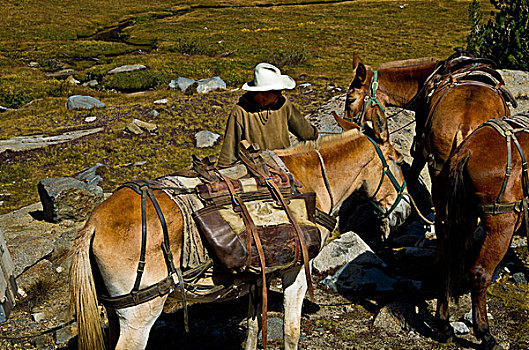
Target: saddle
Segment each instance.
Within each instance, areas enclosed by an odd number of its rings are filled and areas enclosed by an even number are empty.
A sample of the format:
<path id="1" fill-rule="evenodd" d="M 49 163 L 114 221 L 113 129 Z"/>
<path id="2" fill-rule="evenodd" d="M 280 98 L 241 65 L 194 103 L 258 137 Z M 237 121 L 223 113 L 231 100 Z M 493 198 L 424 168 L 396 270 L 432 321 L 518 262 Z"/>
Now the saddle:
<path id="1" fill-rule="evenodd" d="M 476 57 L 467 51 L 461 48 L 455 48 L 456 52 L 444 61 L 440 61 L 436 69 L 437 75 L 433 82 L 431 89 L 430 94 L 435 90 L 441 87 L 449 85 L 455 85 L 468 83 L 473 84 L 480 84 L 490 88 L 496 91 L 502 96 L 505 101 L 509 101 L 516 109 L 517 103 L 511 92 L 505 86 L 504 80 L 499 72 L 494 69 L 496 63 L 492 60 L 485 58 Z"/>
<path id="2" fill-rule="evenodd" d="M 243 144 L 240 160 L 247 167 L 249 176 L 235 180 L 223 175 L 211 166 L 213 159 L 207 158 L 194 164 L 203 170 L 207 169 L 209 179 L 217 179 L 217 181 L 206 182 L 196 187 L 197 194 L 205 206 L 192 215 L 216 262 L 235 273 L 246 271 L 257 273 L 263 271 L 267 273 L 293 266 L 302 262 L 305 258 L 309 260 L 316 256 L 321 245 L 321 236 L 316 224 L 316 197 L 314 193 L 298 194 L 290 175 L 265 163 L 259 153 L 258 145 Z M 305 249 L 308 256 L 302 256 Z"/>

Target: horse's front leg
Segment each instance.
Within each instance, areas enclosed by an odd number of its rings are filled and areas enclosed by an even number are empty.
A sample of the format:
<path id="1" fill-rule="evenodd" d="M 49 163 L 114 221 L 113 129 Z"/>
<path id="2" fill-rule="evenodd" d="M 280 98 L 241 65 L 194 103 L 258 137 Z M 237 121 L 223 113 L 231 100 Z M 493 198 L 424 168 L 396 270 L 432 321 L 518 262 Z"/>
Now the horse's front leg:
<path id="1" fill-rule="evenodd" d="M 302 265 L 294 269 L 286 271 L 282 275 L 283 294 L 284 317 L 284 342 L 285 350 L 293 350 L 297 349 L 300 336 L 302 306 L 305 294 L 308 287 L 306 282 L 305 271 Z"/>
<path id="2" fill-rule="evenodd" d="M 262 326 L 262 317 L 261 313 L 262 303 L 262 281 L 254 284 L 250 287 L 249 296 L 248 312 L 247 321 L 247 336 L 245 348 L 247 350 L 253 350 L 257 349 L 258 340 L 258 336 Z"/>
<path id="3" fill-rule="evenodd" d="M 419 180 L 420 174 L 426 163 L 426 159 L 424 157 L 422 153 L 422 149 L 418 146 L 420 149 L 415 151 L 413 156 L 413 160 L 407 177 L 408 189 L 409 187 L 410 191 L 414 189 Z"/>

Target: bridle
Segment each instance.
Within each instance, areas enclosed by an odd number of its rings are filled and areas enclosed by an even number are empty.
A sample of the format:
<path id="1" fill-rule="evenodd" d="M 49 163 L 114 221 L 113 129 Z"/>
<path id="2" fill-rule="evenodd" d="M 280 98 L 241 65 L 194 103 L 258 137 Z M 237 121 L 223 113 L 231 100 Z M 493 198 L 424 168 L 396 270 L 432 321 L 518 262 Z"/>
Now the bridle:
<path id="1" fill-rule="evenodd" d="M 364 98 L 364 99 L 361 111 L 356 114 L 353 118 L 343 117 L 347 121 L 356 123 L 362 128 L 368 108 L 378 106 L 381 110 L 383 114 L 385 114 L 385 110 L 383 106 L 377 97 L 378 83 L 378 71 L 374 71 L 374 73 L 370 83 L 369 92 Z"/>
<path id="2" fill-rule="evenodd" d="M 377 153 L 381 161 L 383 166 L 381 178 L 377 188 L 373 195 L 369 199 L 370 203 L 372 203 L 377 210 L 379 214 L 382 218 L 387 218 L 398 205 L 404 196 L 404 191 L 406 187 L 406 180 L 403 181 L 401 186 L 398 181 L 392 172 L 389 165 L 386 160 L 380 148 L 376 142 L 370 137 L 364 134 L 368 139 L 374 146 Z M 381 189 L 384 179 L 387 176 L 398 193 L 398 195 L 393 205 L 389 209 L 385 210 L 374 200 L 375 197 Z"/>
<path id="3" fill-rule="evenodd" d="M 376 190 L 372 196 L 367 199 L 373 204 L 381 218 L 387 218 L 399 204 L 404 195 L 404 191 L 406 187 L 406 180 L 403 181 L 401 186 L 392 172 L 389 165 L 386 160 L 382 151 L 376 142 L 372 138 L 365 134 L 363 134 L 374 146 L 377 154 L 381 161 L 383 166 L 381 178 Z M 380 190 L 385 177 L 387 176 L 398 193 L 396 200 L 390 208 L 385 211 L 374 199 Z M 328 178 L 324 160 L 317 148 L 314 148 L 320 162 L 321 169 L 325 187 L 329 195 L 331 203 L 331 212 L 334 205 L 334 200 Z"/>

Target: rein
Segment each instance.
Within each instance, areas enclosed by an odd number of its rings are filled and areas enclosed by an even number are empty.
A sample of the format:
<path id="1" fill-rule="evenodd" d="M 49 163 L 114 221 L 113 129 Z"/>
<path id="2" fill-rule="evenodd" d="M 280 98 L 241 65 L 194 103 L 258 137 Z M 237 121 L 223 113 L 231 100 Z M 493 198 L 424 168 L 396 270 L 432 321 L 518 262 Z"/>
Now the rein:
<path id="1" fill-rule="evenodd" d="M 396 178 L 392 172 L 380 148 L 376 142 L 370 137 L 364 134 L 367 138 L 374 146 L 377 153 L 382 163 L 383 167 L 381 178 L 375 193 L 368 199 L 374 206 L 378 211 L 382 218 L 388 217 L 391 213 L 397 206 L 400 202 L 404 195 L 403 193 L 406 187 L 406 181 L 404 180 L 402 185 L 399 184 Z M 392 206 L 387 210 L 383 210 L 374 200 L 374 198 L 378 193 L 381 187 L 386 176 L 388 177 L 391 182 L 398 193 L 397 198 Z"/>

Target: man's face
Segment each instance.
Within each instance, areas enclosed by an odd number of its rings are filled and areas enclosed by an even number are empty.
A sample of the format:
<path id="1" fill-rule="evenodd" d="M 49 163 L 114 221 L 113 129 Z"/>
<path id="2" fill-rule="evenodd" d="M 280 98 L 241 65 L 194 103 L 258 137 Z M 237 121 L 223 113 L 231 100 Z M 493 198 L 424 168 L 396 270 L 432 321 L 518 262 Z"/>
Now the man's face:
<path id="1" fill-rule="evenodd" d="M 259 106 L 264 107 L 272 105 L 278 102 L 278 101 L 282 94 L 281 91 L 266 91 L 264 92 L 257 92 L 255 96 L 255 101 Z"/>

